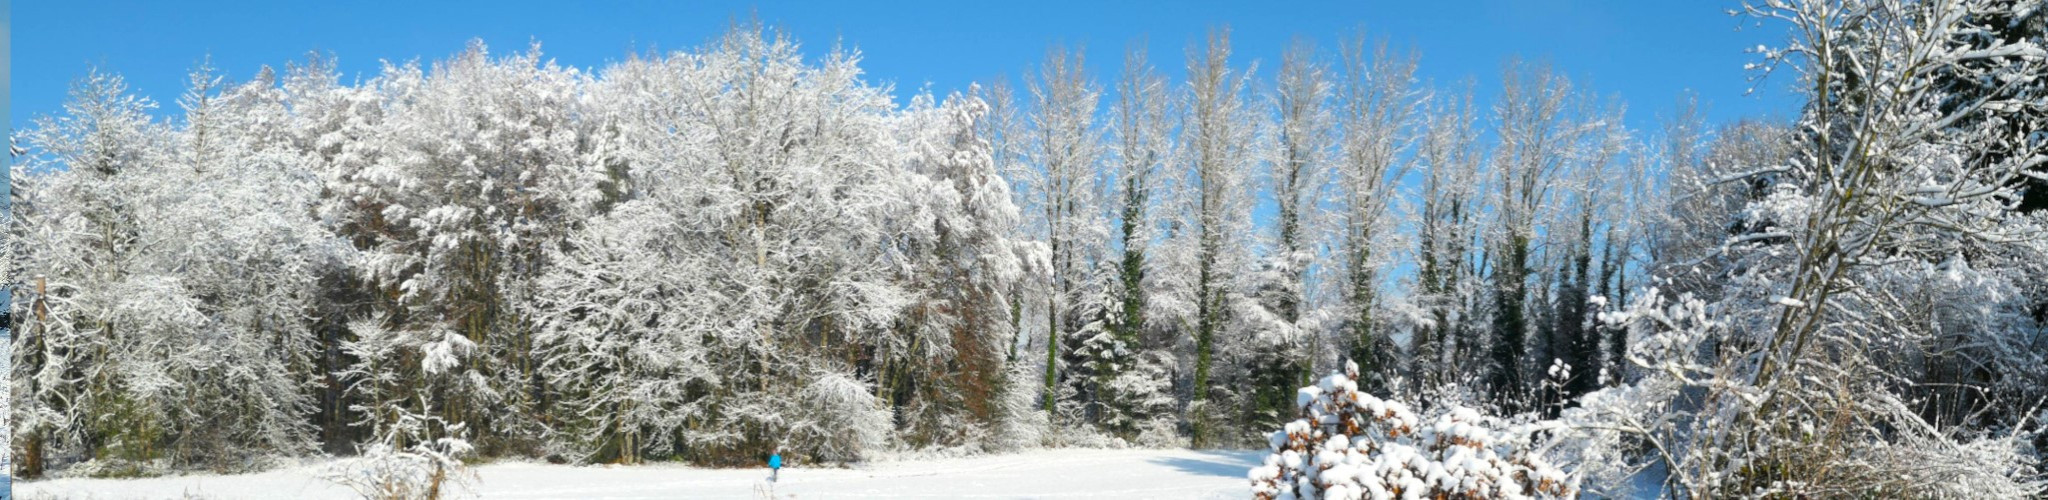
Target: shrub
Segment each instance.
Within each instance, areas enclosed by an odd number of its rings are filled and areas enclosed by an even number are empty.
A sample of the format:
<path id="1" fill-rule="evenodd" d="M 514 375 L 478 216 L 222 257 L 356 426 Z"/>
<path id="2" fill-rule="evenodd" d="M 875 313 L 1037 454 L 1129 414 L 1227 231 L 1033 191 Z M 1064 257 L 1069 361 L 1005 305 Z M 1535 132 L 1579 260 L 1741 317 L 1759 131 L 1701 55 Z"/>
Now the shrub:
<path id="1" fill-rule="evenodd" d="M 455 496 L 472 487 L 477 479 L 460 458 L 473 450 L 467 441 L 459 438 L 444 438 L 419 444 L 401 450 L 382 443 L 370 445 L 359 457 L 335 462 L 321 477 L 349 488 L 366 500 L 434 500 Z"/>
<path id="2" fill-rule="evenodd" d="M 1347 360 L 1344 372 L 1328 375 L 1318 385 L 1299 389 L 1296 406 L 1300 417 L 1270 436 L 1271 454 L 1248 474 L 1255 499 L 1525 498 L 1569 498 L 1576 495 L 1577 480 L 1549 463 L 1531 447 L 1530 426 L 1511 425 L 1463 406 L 1443 405 L 1421 415 L 1402 402 L 1382 400 L 1357 389 L 1358 365 Z"/>

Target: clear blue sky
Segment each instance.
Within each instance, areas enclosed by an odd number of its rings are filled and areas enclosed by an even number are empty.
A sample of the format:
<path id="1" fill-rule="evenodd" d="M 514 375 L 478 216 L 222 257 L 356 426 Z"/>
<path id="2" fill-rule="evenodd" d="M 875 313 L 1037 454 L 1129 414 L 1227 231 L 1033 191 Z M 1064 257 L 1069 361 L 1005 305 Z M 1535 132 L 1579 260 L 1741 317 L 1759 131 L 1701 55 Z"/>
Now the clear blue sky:
<path id="1" fill-rule="evenodd" d="M 541 40 L 546 55 L 565 65 L 597 68 L 637 50 L 693 48 L 715 36 L 733 20 L 753 17 L 795 33 L 815 54 L 837 41 L 861 49 L 870 80 L 894 82 L 899 99 L 926 85 L 940 93 L 1030 70 L 1053 43 L 1086 46 L 1095 73 L 1107 84 L 1127 43 L 1147 42 L 1157 64 L 1176 76 L 1186 48 L 1210 26 L 1232 26 L 1241 62 L 1260 59 L 1267 75 L 1294 36 L 1310 37 L 1326 50 L 1357 28 L 1422 54 L 1422 76 L 1447 84 L 1470 76 L 1485 90 L 1497 85 L 1501 63 L 1513 56 L 1550 60 L 1582 84 L 1630 102 L 1632 126 L 1651 131 L 1684 89 L 1698 91 L 1715 122 L 1746 116 L 1787 116 L 1795 104 L 1784 88 L 1793 82 L 1781 76 L 1759 96 L 1745 97 L 1744 48 L 1783 39 L 1779 26 L 1752 27 L 1724 14 L 1734 0 L 1598 0 L 1187 2 L 1166 6 L 1133 1 L 908 2 L 866 6 L 850 2 L 592 2 L 586 7 L 522 0 L 487 2 L 276 2 L 230 1 L 177 2 L 32 0 L 12 4 L 11 125 L 19 129 L 37 115 L 59 112 L 69 84 L 94 66 L 126 76 L 135 91 L 158 100 L 169 113 L 191 67 L 207 56 L 231 79 L 246 79 L 263 65 L 281 66 L 316 50 L 336 55 L 345 74 L 372 76 L 381 60 L 440 59 L 459 51 L 469 38 L 482 38 L 499 55 L 525 49 L 529 40 Z"/>

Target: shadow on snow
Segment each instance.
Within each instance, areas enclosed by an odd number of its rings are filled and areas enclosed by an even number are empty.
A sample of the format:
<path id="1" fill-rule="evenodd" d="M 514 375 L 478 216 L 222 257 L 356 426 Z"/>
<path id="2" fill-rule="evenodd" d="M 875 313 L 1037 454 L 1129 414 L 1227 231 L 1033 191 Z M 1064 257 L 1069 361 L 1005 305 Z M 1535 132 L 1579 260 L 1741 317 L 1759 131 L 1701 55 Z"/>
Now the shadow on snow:
<path id="1" fill-rule="evenodd" d="M 1243 478 L 1251 468 L 1258 465 L 1265 452 L 1256 450 L 1195 450 L 1200 457 L 1165 457 L 1148 459 L 1149 462 L 1170 467 L 1182 472 L 1191 474 Z"/>

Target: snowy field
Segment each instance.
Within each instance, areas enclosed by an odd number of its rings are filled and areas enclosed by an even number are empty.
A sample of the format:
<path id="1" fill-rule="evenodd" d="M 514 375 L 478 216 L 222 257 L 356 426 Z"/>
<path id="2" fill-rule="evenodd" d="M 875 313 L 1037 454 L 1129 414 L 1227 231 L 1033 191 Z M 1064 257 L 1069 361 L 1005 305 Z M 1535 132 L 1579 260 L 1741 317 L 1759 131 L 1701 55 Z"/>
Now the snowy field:
<path id="1" fill-rule="evenodd" d="M 12 499 L 10 486 L 11 480 L 11 446 L 0 446 L 0 500 L 8 500 Z M 0 444 L 11 444 L 11 426 L 7 421 L 11 412 L 11 387 L 0 391 L 0 410 L 10 410 L 10 411 L 0 411 Z M 11 374 L 11 349 L 13 342 L 11 331 L 0 325 L 0 373 Z M 11 307 L 11 302 L 0 302 L 0 307 Z"/>
<path id="2" fill-rule="evenodd" d="M 881 462 L 850 469 L 785 469 L 773 498 L 1144 498 L 1175 499 L 1244 498 L 1248 493 L 1245 473 L 1263 454 L 1252 451 L 1126 450 L 1047 450 L 1012 454 L 956 459 Z M 583 467 L 529 463 L 500 463 L 479 467 L 481 497 L 489 499 L 608 499 L 763 498 L 766 469 L 704 469 L 679 466 Z M 256 474 L 227 476 L 201 475 L 131 480 L 69 479 L 24 482 L 14 485 L 20 499 L 130 500 L 135 499 L 353 499 L 348 490 L 316 478 L 317 466 L 304 466 Z"/>

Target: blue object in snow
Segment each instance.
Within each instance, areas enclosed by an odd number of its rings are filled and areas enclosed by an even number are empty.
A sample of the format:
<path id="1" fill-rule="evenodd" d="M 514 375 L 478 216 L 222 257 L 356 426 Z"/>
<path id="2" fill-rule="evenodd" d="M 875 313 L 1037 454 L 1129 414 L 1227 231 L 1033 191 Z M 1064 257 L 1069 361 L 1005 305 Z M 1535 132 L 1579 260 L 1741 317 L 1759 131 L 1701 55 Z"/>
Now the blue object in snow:
<path id="1" fill-rule="evenodd" d="M 782 465 L 782 459 L 778 453 L 776 454 L 772 454 L 768 462 L 768 466 L 772 469 L 779 469 Z"/>

